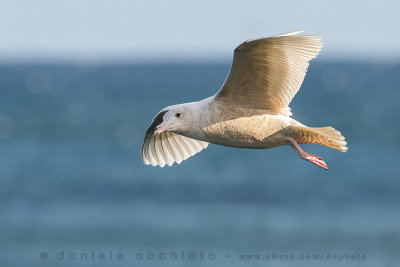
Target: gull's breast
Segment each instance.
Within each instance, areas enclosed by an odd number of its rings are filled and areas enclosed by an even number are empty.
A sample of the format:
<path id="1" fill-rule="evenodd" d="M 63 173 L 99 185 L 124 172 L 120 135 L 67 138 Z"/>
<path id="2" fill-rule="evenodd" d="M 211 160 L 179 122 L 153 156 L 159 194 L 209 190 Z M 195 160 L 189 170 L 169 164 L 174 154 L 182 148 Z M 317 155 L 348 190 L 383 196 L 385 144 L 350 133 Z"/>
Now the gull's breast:
<path id="1" fill-rule="evenodd" d="M 246 148 L 269 148 L 286 144 L 286 127 L 290 126 L 291 120 L 290 118 L 282 115 L 262 114 L 257 115 L 246 116 L 217 121 L 202 128 L 202 131 L 207 141 L 213 143 L 226 146 Z"/>

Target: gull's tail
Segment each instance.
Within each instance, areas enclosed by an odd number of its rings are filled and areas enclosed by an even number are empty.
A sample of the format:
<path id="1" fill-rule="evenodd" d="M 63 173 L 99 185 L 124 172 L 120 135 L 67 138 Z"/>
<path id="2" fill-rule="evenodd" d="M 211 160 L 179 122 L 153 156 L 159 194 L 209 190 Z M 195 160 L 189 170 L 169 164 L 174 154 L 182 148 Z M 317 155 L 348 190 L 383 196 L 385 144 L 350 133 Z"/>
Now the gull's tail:
<path id="1" fill-rule="evenodd" d="M 345 153 L 348 149 L 347 144 L 344 137 L 340 132 L 331 127 L 313 128 L 303 127 L 291 126 L 293 133 L 293 137 L 297 143 L 302 144 L 316 144 L 332 148 Z"/>

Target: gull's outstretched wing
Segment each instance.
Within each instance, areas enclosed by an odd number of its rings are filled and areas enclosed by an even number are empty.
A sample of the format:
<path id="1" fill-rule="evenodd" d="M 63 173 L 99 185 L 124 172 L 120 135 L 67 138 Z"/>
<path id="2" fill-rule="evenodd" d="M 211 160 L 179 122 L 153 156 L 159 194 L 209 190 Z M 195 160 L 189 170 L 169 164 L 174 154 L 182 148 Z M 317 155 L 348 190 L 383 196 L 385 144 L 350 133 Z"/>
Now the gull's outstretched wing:
<path id="1" fill-rule="evenodd" d="M 154 118 L 152 123 L 147 129 L 142 146 L 141 153 L 143 162 L 147 165 L 150 165 L 163 167 L 166 165 L 171 166 L 175 161 L 179 164 L 183 161 L 199 152 L 208 146 L 208 142 L 201 141 L 190 138 L 174 133 L 166 131 L 156 135 L 153 134 L 155 128 L 160 122 L 158 120 L 160 114 L 162 119 L 163 112 L 158 115 Z"/>
<path id="2" fill-rule="evenodd" d="M 292 99 L 299 89 L 304 79 L 310 60 L 317 56 L 322 47 L 322 43 L 320 38 L 316 36 L 306 35 L 295 35 L 300 32 L 294 32 L 266 38 L 246 41 L 237 47 L 234 52 L 234 56 L 231 68 L 227 78 L 224 84 L 216 96 L 216 100 L 221 101 L 227 101 L 246 108 L 263 109 L 274 111 L 281 114 L 288 115 L 292 115 L 288 106 Z"/>

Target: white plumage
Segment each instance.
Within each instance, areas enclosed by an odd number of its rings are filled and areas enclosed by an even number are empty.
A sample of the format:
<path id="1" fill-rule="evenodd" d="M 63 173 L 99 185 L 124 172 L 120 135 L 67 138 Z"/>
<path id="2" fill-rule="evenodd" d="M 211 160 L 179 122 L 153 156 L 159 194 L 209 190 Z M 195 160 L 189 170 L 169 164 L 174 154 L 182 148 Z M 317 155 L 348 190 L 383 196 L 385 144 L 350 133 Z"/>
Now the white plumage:
<path id="1" fill-rule="evenodd" d="M 175 161 L 179 164 L 184 160 L 197 153 L 208 146 L 208 143 L 206 142 L 196 140 L 180 135 L 170 132 L 163 132 L 157 135 L 147 135 L 143 143 L 142 148 L 142 158 L 145 164 L 148 165 L 150 164 L 154 166 L 158 165 L 164 167 L 165 165 L 172 166 Z"/>
<path id="2" fill-rule="evenodd" d="M 158 165 L 162 167 L 166 164 L 170 166 L 175 162 L 179 163 L 207 147 L 209 142 L 226 146 L 231 146 L 241 148 L 268 148 L 284 145 L 290 145 L 298 154 L 301 158 L 309 161 L 323 168 L 327 169 L 325 162 L 320 158 L 312 154 L 302 151 L 298 144 L 310 143 L 327 146 L 343 152 L 347 151 L 346 142 L 343 136 L 336 130 L 331 127 L 315 128 L 310 128 L 291 118 L 292 114 L 288 105 L 298 91 L 304 79 L 310 60 L 316 57 L 322 48 L 321 38 L 310 35 L 295 35 L 301 32 L 294 32 L 265 38 L 246 41 L 236 47 L 231 68 L 225 82 L 217 94 L 213 96 L 200 101 L 172 106 L 165 108 L 154 118 L 152 123 L 146 131 L 142 147 L 142 159 L 145 164 Z"/>

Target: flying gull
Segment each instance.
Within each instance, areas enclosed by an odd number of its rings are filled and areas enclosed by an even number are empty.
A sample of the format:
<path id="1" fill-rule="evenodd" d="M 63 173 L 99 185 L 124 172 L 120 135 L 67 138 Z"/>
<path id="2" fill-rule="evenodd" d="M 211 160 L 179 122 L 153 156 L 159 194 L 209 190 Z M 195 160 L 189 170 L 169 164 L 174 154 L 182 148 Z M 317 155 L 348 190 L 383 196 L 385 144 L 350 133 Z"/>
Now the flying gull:
<path id="1" fill-rule="evenodd" d="M 236 47 L 231 68 L 225 82 L 220 90 L 214 95 L 200 101 L 175 105 L 164 108 L 156 115 L 145 134 L 141 152 L 143 162 L 147 165 L 159 166 L 172 165 L 175 161 L 179 164 L 184 160 L 206 148 L 209 143 L 240 148 L 265 149 L 285 145 L 290 145 L 300 158 L 308 161 L 324 169 L 328 169 L 327 165 L 320 157 L 303 151 L 299 144 L 316 144 L 332 148 L 345 153 L 347 148 L 345 139 L 340 132 L 331 127 L 312 128 L 306 126 L 292 118 L 292 114 L 288 105 L 299 89 L 304 79 L 310 60 L 317 56 L 322 47 L 322 43 L 320 37 L 309 35 L 297 35 L 300 31 L 254 40 L 248 40 Z"/>

